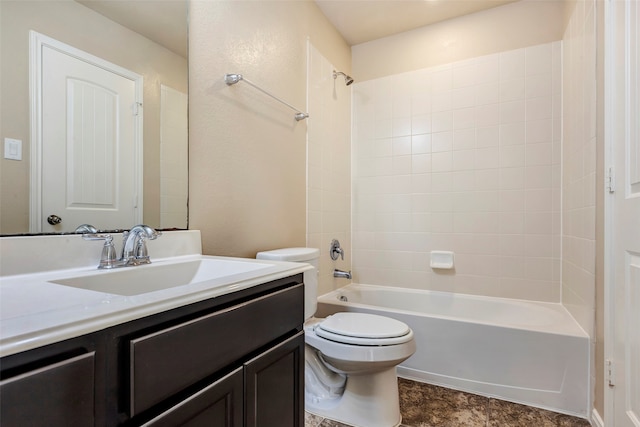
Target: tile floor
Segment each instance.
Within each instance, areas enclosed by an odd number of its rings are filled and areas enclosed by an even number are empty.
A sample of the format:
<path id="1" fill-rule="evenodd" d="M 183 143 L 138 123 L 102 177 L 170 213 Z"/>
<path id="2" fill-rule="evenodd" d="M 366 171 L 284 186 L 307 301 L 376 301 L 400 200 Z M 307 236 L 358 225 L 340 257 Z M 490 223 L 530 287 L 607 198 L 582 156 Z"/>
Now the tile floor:
<path id="1" fill-rule="evenodd" d="M 591 425 L 587 420 L 544 410 L 444 388 L 399 378 L 399 386 L 401 411 L 403 418 L 402 427 L 586 427 Z M 306 413 L 305 427 L 350 427 L 344 424 Z"/>

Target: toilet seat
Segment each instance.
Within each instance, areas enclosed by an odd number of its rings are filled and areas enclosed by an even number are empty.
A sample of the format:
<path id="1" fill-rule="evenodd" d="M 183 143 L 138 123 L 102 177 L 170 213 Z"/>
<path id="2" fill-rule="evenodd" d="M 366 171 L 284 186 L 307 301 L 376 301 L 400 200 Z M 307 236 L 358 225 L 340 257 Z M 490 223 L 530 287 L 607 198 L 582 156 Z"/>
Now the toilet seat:
<path id="1" fill-rule="evenodd" d="M 409 327 L 404 323 L 391 318 L 370 314 L 363 313 L 341 312 L 328 317 L 314 327 L 314 331 L 319 337 L 340 343 L 369 346 L 382 346 L 395 345 L 405 343 L 411 340 L 413 336 Z"/>

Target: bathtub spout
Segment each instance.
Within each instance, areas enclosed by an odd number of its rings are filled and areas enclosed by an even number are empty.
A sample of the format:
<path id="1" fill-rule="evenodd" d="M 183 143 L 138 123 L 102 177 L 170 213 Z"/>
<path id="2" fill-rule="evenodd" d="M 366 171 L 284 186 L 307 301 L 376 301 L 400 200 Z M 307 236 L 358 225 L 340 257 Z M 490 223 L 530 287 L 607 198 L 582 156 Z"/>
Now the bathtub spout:
<path id="1" fill-rule="evenodd" d="M 351 273 L 351 271 L 346 272 L 338 269 L 334 269 L 334 271 L 333 276 L 336 278 L 343 278 L 350 279 L 352 278 Z"/>

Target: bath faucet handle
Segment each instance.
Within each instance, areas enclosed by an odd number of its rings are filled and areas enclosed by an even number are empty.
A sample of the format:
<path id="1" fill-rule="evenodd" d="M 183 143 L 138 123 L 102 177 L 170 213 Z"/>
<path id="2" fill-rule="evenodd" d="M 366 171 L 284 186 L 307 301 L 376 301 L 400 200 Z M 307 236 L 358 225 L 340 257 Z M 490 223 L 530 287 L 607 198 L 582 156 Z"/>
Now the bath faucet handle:
<path id="1" fill-rule="evenodd" d="M 344 250 L 340 247 L 340 243 L 337 239 L 333 239 L 331 243 L 330 252 L 330 256 L 332 260 L 336 261 L 339 255 L 343 261 L 344 259 Z"/>
<path id="2" fill-rule="evenodd" d="M 105 242 L 102 250 L 101 257 L 98 267 L 98 269 L 110 269 L 116 267 L 117 262 L 116 251 L 115 247 L 113 243 L 113 239 L 112 235 L 108 234 L 91 233 L 87 233 L 82 235 L 83 239 L 88 241 L 95 240 L 104 240 Z"/>
<path id="3" fill-rule="evenodd" d="M 148 253 L 146 242 L 147 238 L 143 235 L 141 235 L 137 243 L 137 246 L 135 250 L 135 258 L 139 264 L 147 264 L 151 263 Z"/>

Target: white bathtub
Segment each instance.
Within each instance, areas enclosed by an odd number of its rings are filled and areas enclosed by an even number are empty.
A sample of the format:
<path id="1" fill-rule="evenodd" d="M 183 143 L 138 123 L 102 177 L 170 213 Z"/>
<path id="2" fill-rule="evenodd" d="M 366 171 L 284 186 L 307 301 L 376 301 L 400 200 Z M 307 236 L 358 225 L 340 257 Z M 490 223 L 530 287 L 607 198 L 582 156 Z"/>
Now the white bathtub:
<path id="1" fill-rule="evenodd" d="M 545 303 L 369 285 L 351 284 L 319 297 L 317 316 L 322 317 L 341 311 L 353 311 L 379 314 L 398 319 L 408 324 L 415 333 L 417 352 L 398 368 L 398 374 L 403 377 L 456 389 L 587 418 L 589 411 L 589 337 L 561 304 Z"/>

